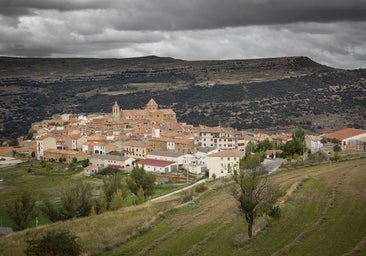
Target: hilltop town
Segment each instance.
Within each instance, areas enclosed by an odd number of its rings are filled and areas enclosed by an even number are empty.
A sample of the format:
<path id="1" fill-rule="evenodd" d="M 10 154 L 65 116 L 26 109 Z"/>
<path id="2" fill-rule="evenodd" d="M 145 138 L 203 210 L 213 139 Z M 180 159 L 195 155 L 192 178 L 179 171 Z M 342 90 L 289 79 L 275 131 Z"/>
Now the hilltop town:
<path id="1" fill-rule="evenodd" d="M 248 145 L 255 145 L 259 142 L 267 140 L 278 146 L 266 152 L 268 158 L 274 158 L 281 155 L 281 146 L 292 139 L 292 135 L 283 133 L 277 134 L 252 133 L 227 127 L 194 126 L 189 124 L 178 122 L 175 112 L 171 109 L 160 108 L 153 98 L 149 100 L 144 109 L 123 109 L 117 101 L 111 104 L 111 112 L 85 115 L 77 114 L 66 114 L 54 115 L 52 119 L 34 123 L 31 128 L 32 134 L 32 139 L 19 138 L 20 148 L 2 148 L 3 152 L 10 154 L 27 155 L 43 161 L 57 161 L 69 163 L 87 161 L 84 171 L 84 175 L 93 175 L 108 167 L 123 169 L 129 169 L 135 164 L 143 165 L 146 170 L 158 173 L 174 173 L 183 168 L 191 173 L 213 177 L 220 177 L 228 175 L 228 167 L 237 165 L 248 149 Z M 324 139 L 336 141 L 343 149 L 366 150 L 366 130 L 348 128 L 339 131 L 321 136 L 313 135 L 306 135 L 305 139 L 307 150 L 311 153 L 319 151 L 323 146 Z M 332 146 L 328 151 L 322 153 L 332 155 Z"/>

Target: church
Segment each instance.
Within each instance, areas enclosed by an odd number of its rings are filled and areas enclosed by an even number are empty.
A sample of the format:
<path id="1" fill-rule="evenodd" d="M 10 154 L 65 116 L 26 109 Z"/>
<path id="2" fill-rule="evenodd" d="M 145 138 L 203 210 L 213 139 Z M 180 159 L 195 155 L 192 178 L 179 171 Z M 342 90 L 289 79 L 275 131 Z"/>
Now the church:
<path id="1" fill-rule="evenodd" d="M 176 113 L 171 109 L 159 109 L 158 104 L 153 100 L 155 99 L 151 99 L 146 105 L 145 109 L 137 110 L 126 110 L 120 109 L 120 107 L 116 101 L 112 108 L 112 115 L 115 120 L 121 119 L 127 121 L 153 120 L 154 121 L 164 121 L 177 122 Z"/>

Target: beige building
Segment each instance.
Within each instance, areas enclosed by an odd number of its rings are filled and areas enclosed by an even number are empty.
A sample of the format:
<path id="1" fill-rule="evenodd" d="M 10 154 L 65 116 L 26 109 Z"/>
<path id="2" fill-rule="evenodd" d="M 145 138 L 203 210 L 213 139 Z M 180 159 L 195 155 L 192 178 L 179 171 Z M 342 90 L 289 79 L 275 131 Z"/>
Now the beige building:
<path id="1" fill-rule="evenodd" d="M 57 142 L 56 138 L 49 135 L 46 135 L 41 137 L 36 140 L 36 158 L 39 160 L 43 160 L 45 156 L 44 154 L 45 150 L 52 149 L 57 149 Z"/>
<path id="2" fill-rule="evenodd" d="M 87 157 L 87 155 L 85 153 L 77 151 L 69 150 L 52 149 L 48 149 L 44 151 L 44 160 L 49 160 L 59 161 L 60 158 L 65 159 L 67 163 L 69 163 L 73 162 L 73 159 L 76 159 L 76 161 L 80 161 L 86 159 Z"/>
<path id="3" fill-rule="evenodd" d="M 146 157 L 146 154 L 154 150 L 151 144 L 152 143 L 141 141 L 128 141 L 130 142 L 126 142 L 124 146 L 124 156 L 138 159 L 142 159 Z"/>
<path id="4" fill-rule="evenodd" d="M 72 150 L 82 150 L 82 146 L 87 140 L 88 139 L 84 136 L 76 135 L 70 135 L 65 137 L 65 145 L 67 149 Z"/>
<path id="5" fill-rule="evenodd" d="M 170 121 L 177 122 L 176 115 L 176 113 L 171 109 L 159 109 L 158 105 L 152 98 L 147 104 L 145 108 L 146 109 L 138 110 L 123 110 L 122 111 L 116 101 L 112 108 L 112 113 L 113 119 L 117 120 L 121 118 L 124 120 L 129 121 L 148 120 L 165 121 Z"/>
<path id="6" fill-rule="evenodd" d="M 212 178 L 214 174 L 215 178 L 224 177 L 232 174 L 234 169 L 238 170 L 239 169 L 239 165 L 240 159 L 244 157 L 245 153 L 244 151 L 234 150 L 224 150 L 217 153 L 207 155 L 206 160 L 207 164 L 207 168 L 209 172 L 209 177 Z"/>

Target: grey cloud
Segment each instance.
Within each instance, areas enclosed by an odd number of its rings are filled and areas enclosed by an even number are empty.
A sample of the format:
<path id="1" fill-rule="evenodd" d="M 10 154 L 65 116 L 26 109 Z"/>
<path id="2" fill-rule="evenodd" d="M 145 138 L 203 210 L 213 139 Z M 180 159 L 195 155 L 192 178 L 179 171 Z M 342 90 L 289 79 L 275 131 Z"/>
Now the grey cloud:
<path id="1" fill-rule="evenodd" d="M 75 0 L 71 1 L 49 0 L 0 0 L 0 15 L 9 16 L 34 15 L 34 10 L 57 10 L 62 12 L 67 11 L 79 10 L 92 9 L 102 9 L 110 6 L 111 1 L 107 0 L 102 1 L 94 0 Z"/>
<path id="2" fill-rule="evenodd" d="M 219 0 L 153 0 L 116 0 L 112 1 L 84 0 L 65 1 L 51 0 L 0 0 L 1 9 L 0 13 L 4 15 L 36 15 L 36 10 L 56 10 L 62 12 L 89 9 L 107 10 L 104 16 L 100 16 L 100 20 L 107 20 L 114 28 L 122 30 L 181 30 L 206 29 L 254 25 L 275 24 L 281 24 L 297 22 L 312 22 L 353 21 L 366 20 L 366 1 L 358 0 L 278 0 L 229 0 L 225 1 Z"/>

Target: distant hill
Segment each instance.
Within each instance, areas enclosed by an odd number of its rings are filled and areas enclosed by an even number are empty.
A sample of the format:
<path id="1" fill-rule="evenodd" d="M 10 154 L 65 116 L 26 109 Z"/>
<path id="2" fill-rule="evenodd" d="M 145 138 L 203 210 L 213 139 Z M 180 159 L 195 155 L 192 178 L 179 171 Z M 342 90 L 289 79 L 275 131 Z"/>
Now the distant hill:
<path id="1" fill-rule="evenodd" d="M 48 118 L 57 113 L 73 113 L 110 112 L 115 100 L 124 109 L 143 107 L 152 96 L 163 107 L 171 107 L 176 111 L 179 121 L 195 124 L 218 125 L 232 126 L 241 129 L 262 129 L 280 131 L 299 125 L 314 132 L 321 132 L 344 127 L 366 128 L 365 118 L 366 114 L 366 70 L 341 70 L 321 65 L 306 57 L 290 57 L 243 60 L 187 61 L 164 57 L 149 56 L 138 58 L 114 59 L 66 58 L 18 58 L 0 57 L 0 140 L 26 134 L 32 122 Z"/>

